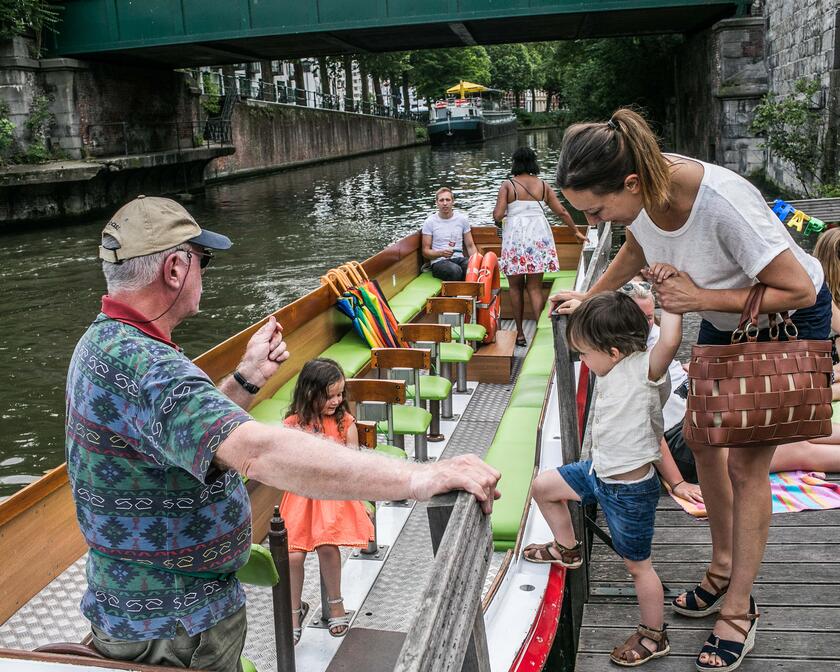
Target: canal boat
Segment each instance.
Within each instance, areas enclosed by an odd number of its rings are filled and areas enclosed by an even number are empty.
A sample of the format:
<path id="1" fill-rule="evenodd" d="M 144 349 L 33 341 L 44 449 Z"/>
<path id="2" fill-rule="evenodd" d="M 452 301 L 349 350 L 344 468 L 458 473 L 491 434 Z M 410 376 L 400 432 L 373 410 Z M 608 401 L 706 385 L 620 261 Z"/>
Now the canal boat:
<path id="1" fill-rule="evenodd" d="M 562 381 L 579 375 L 574 367 L 555 380 L 554 335 L 547 311 L 528 323 L 529 351 L 514 353 L 514 331 L 499 331 L 495 343 L 479 347 L 468 366 L 464 393 L 454 395 L 452 421 L 440 420 L 445 442 L 428 444 L 428 460 L 474 451 L 502 472 L 502 495 L 491 517 L 493 551 L 480 596 L 490 667 L 496 672 L 541 670 L 558 629 L 570 625 L 561 615 L 566 577 L 562 568 L 522 562 L 521 547 L 549 537 L 549 528 L 530 498 L 530 480 L 542 469 L 562 464 L 562 413 L 582 415 L 584 395 L 569 403 Z M 68 661 L 83 664 L 85 647 L 63 644 L 35 653 L 33 649 L 58 642 L 80 643 L 90 628 L 77 607 L 84 588 L 85 544 L 78 527 L 65 465 L 61 465 L 0 504 L 0 573 L 5 587 L 0 602 L 0 668 L 12 670 L 15 660 Z M 297 670 L 392 669 L 408 630 L 420 615 L 422 592 L 437 589 L 425 506 L 410 502 L 380 502 L 376 508 L 377 547 L 368 555 L 356 551 L 343 563 L 342 580 L 345 603 L 353 619 L 345 638 L 330 637 L 314 608 L 295 653 Z M 335 306 L 335 294 L 325 285 L 273 313 L 282 326 L 292 356 L 259 392 L 251 415 L 265 422 L 280 422 L 300 367 L 315 356 L 337 359 L 349 377 L 371 376 L 371 351 Z M 378 284 L 400 322 L 429 321 L 429 300 L 441 292 L 441 283 L 422 270 L 421 237 L 418 231 L 387 247 L 357 267 Z M 609 226 L 599 240 L 594 230 L 583 248 L 563 226 L 553 230 L 561 271 L 546 275 L 545 291 L 588 287 L 610 251 Z M 277 669 L 271 588 L 247 586 L 249 631 L 244 654 L 261 670 Z M 267 318 L 234 335 L 194 360 L 211 379 L 218 382 L 234 370 L 251 336 Z M 265 543 L 273 511 L 283 493 L 250 480 L 247 484 L 253 513 L 253 542 Z M 494 227 L 473 227 L 473 237 L 480 252 L 498 251 L 500 242 Z M 309 554 L 304 599 L 319 604 L 316 554 Z M 409 455 L 417 448 L 408 440 L 404 446 Z M 510 308 L 503 300 L 502 318 Z"/>
<path id="2" fill-rule="evenodd" d="M 515 114 L 509 109 L 503 109 L 501 102 L 501 91 L 468 82 L 461 82 L 447 90 L 448 97 L 432 104 L 429 111 L 429 120 L 427 127 L 430 143 L 434 145 L 472 143 L 480 142 L 516 132 L 517 122 Z"/>

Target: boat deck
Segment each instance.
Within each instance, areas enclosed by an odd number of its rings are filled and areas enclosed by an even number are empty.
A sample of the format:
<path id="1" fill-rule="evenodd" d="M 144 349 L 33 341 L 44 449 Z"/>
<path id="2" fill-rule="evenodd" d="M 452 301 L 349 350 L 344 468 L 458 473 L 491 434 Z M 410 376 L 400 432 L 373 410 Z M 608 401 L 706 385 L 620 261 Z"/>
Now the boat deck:
<path id="1" fill-rule="evenodd" d="M 773 514 L 766 553 L 753 593 L 761 613 L 754 651 L 747 656 L 739 669 L 748 672 L 782 670 L 789 672 L 825 672 L 838 670 L 840 648 L 840 509 Z M 609 661 L 609 651 L 631 633 L 639 618 L 632 583 L 621 561 L 604 543 L 596 539 L 593 549 L 591 567 L 591 600 L 585 605 L 577 657 L 576 672 L 604 672 L 619 669 Z M 707 522 L 697 520 L 682 511 L 669 495 L 663 495 L 659 504 L 653 546 L 654 563 L 666 588 L 666 603 L 682 590 L 695 584 L 705 570 L 711 543 Z M 670 655 L 644 665 L 650 672 L 694 669 L 694 659 L 714 624 L 714 618 L 690 619 L 669 613 L 665 606 L 672 650 Z M 840 481 L 840 474 L 829 474 L 829 480 Z M 605 528 L 605 522 L 600 514 L 598 523 Z"/>

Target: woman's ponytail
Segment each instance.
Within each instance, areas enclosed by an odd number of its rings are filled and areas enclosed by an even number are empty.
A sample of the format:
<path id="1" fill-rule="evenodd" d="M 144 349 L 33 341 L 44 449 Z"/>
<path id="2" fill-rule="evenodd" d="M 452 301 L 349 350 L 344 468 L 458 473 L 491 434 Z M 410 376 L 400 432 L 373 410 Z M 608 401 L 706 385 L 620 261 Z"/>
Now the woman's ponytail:
<path id="1" fill-rule="evenodd" d="M 664 206 L 668 199 L 670 184 L 670 175 L 667 162 L 662 155 L 656 137 L 644 119 L 636 112 L 628 108 L 619 108 L 607 122 L 576 124 L 566 129 L 558 162 L 556 180 L 559 188 L 588 189 L 600 194 L 616 192 L 624 188 L 624 179 L 634 172 L 639 178 L 643 206 L 648 210 Z"/>

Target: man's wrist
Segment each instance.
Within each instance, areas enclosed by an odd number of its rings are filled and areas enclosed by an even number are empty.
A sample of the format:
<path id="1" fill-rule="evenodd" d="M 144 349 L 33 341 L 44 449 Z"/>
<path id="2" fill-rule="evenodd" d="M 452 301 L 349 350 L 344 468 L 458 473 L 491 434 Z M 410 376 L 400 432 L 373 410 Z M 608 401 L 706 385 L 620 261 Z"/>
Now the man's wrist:
<path id="1" fill-rule="evenodd" d="M 264 382 L 260 379 L 259 383 L 253 378 L 249 378 L 241 371 L 237 369 L 234 371 L 233 376 L 234 380 L 244 389 L 250 394 L 255 394 L 259 392 Z"/>

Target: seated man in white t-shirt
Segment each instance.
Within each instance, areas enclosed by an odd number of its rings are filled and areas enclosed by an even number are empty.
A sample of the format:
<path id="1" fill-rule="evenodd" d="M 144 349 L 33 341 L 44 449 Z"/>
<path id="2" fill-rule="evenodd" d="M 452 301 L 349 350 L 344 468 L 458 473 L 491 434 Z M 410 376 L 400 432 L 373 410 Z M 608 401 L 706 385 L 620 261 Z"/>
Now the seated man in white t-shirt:
<path id="1" fill-rule="evenodd" d="M 454 195 L 450 188 L 442 187 L 436 193 L 437 212 L 429 216 L 425 221 L 422 228 L 422 251 L 424 258 L 430 260 L 432 273 L 435 277 L 445 281 L 464 281 L 470 257 L 477 251 L 471 233 L 471 228 L 467 217 L 462 213 L 454 211 Z"/>

